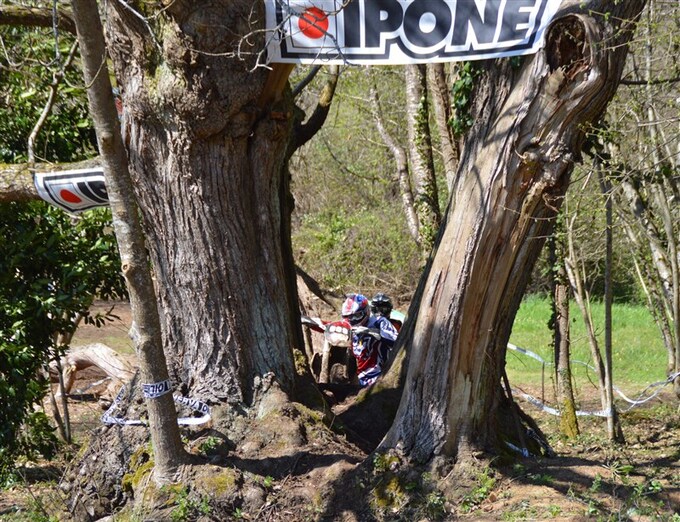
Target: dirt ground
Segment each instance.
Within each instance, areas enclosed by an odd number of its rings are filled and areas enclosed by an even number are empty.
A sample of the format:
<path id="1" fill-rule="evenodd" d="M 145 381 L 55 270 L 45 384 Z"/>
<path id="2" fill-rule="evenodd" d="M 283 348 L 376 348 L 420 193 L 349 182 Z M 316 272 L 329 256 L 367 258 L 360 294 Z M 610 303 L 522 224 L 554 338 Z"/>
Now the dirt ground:
<path id="1" fill-rule="evenodd" d="M 669 387 L 650 403 L 621 415 L 626 445 L 614 446 L 606 440 L 606 425 L 603 419 L 580 417 L 581 436 L 574 442 L 559 437 L 557 419 L 526 403 L 521 404 L 548 436 L 557 456 L 553 458 L 519 458 L 515 464 L 492 465 L 484 461 L 454 498 L 448 498 L 435 491 L 415 493 L 404 491 L 382 503 L 376 485 L 366 494 L 374 499 L 364 504 L 371 508 L 352 512 L 316 509 L 320 502 L 319 496 L 330 482 L 338 483 L 338 478 L 357 467 L 366 455 L 342 438 L 323 447 L 317 444 L 301 458 L 283 463 L 279 473 L 268 472 L 259 479 L 261 488 L 243 491 L 242 496 L 259 494 L 261 499 L 243 505 L 251 509 L 233 509 L 227 517 L 196 502 L 180 501 L 168 513 L 169 520 L 335 520 L 359 522 L 365 520 L 589 520 L 664 520 L 680 522 L 680 412 Z M 19 468 L 25 480 L 0 490 L 0 520 L 42 520 L 67 519 L 68 497 L 60 488 L 63 471 L 76 456 L 77 444 L 55 463 L 28 463 Z M 77 443 L 82 442 L 100 426 L 103 407 L 100 396 L 106 389 L 105 374 L 91 368 L 80 373 L 68 403 Z M 102 341 L 124 354 L 132 354 L 132 344 L 126 337 L 130 319 L 128 307 L 119 303 L 113 311 L 120 317 L 102 329 L 83 325 L 74 340 L 74 346 Z M 335 406 L 337 412 L 348 407 L 354 398 L 351 394 L 344 402 Z M 248 473 L 257 473 L 254 465 Z M 235 454 L 245 448 L 232 449 Z"/>

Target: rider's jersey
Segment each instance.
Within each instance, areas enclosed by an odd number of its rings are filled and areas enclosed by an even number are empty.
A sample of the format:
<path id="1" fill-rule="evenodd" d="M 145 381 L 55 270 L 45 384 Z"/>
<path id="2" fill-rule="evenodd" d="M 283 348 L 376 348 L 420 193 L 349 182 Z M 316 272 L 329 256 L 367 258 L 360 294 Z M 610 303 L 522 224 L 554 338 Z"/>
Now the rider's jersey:
<path id="1" fill-rule="evenodd" d="M 357 362 L 357 369 L 358 379 L 361 386 L 367 386 L 373 384 L 381 374 L 382 368 L 397 337 L 397 332 L 395 328 L 387 318 L 380 316 L 370 316 L 366 326 L 370 329 L 379 329 L 381 338 L 380 341 L 367 333 L 359 334 L 361 335 L 353 334 L 352 339 L 352 350 Z"/>

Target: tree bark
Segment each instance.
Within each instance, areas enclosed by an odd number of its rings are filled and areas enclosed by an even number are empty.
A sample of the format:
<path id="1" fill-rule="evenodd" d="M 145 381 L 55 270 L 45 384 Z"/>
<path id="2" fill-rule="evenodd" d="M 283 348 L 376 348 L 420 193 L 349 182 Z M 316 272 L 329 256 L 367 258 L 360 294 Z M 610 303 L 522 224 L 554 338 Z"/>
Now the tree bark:
<path id="1" fill-rule="evenodd" d="M 40 198 L 33 182 L 32 172 L 29 168 L 28 164 L 17 164 L 15 165 L 2 165 L 0 168 L 0 203 L 5 203 L 11 201 L 16 201 L 23 202 L 27 201 L 40 200 Z"/>
<path id="2" fill-rule="evenodd" d="M 52 28 L 56 26 L 72 34 L 76 34 L 76 29 L 72 13 L 61 7 L 56 13 L 56 18 L 52 9 L 13 5 L 0 6 L 0 25 L 43 27 Z"/>
<path id="3" fill-rule="evenodd" d="M 290 100 L 279 95 L 290 67 L 268 83 L 268 71 L 263 68 L 252 70 L 253 56 L 237 59 L 236 52 L 264 48 L 264 39 L 258 32 L 243 40 L 264 19 L 263 6 L 244 0 L 219 5 L 209 2 L 175 3 L 144 22 L 122 3 L 107 3 L 107 17 L 111 54 L 123 99 L 122 125 L 133 179 L 142 214 L 156 280 L 164 344 L 174 380 L 181 383 L 184 391 L 208 401 L 250 404 L 261 377 L 272 372 L 285 391 L 291 391 L 294 379 L 292 348 L 302 348 L 300 324 L 296 317 L 295 274 L 290 252 L 288 185 L 283 167 L 292 125 Z M 271 99 L 274 106 L 262 104 Z M 162 31 L 162 42 L 155 38 Z"/>
<path id="4" fill-rule="evenodd" d="M 556 323 L 555 349 L 557 354 L 556 363 L 558 403 L 560 411 L 560 430 L 563 435 L 569 438 L 575 438 L 580 434 L 572 385 L 572 375 L 570 361 L 569 299 L 568 286 L 562 281 L 556 285 L 555 291 L 556 317 Z M 566 278 L 563 266 L 561 276 Z"/>
<path id="5" fill-rule="evenodd" d="M 475 98 L 477 122 L 468 135 L 461 158 L 460 171 L 452 195 L 457 204 L 447 212 L 444 229 L 426 281 L 410 345 L 410 361 L 403 397 L 393 426 L 381 444 L 382 449 L 397 448 L 414 461 L 428 461 L 437 455 L 465 457 L 472 447 L 501 447 L 505 441 L 517 444 L 507 419 L 500 385 L 507 342 L 511 326 L 532 267 L 567 188 L 573 163 L 577 159 L 584 139 L 584 125 L 598 119 L 616 90 L 633 28 L 621 22 L 636 17 L 646 3 L 642 0 L 626 2 L 565 2 L 546 35 L 546 49 L 524 60 L 520 68 L 514 70 L 510 60 L 494 63 L 488 71 L 487 81 L 479 84 Z M 608 18 L 593 14 L 609 12 Z"/>

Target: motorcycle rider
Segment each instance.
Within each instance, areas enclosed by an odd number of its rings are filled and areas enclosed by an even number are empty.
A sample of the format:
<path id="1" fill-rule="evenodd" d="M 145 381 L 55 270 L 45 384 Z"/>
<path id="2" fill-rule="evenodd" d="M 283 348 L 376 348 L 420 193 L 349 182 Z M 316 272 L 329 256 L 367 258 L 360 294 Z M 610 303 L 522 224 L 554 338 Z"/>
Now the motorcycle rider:
<path id="1" fill-rule="evenodd" d="M 377 293 L 371 300 L 371 311 L 373 315 L 381 315 L 389 319 L 392 311 L 393 307 L 391 300 L 386 294 L 382 293 Z"/>
<path id="2" fill-rule="evenodd" d="M 393 305 L 389 296 L 383 293 L 378 293 L 370 300 L 371 310 L 373 315 L 386 317 L 392 324 L 399 333 L 402 325 L 403 315 L 397 313 L 397 317 L 393 317 Z"/>
<path id="3" fill-rule="evenodd" d="M 382 368 L 386 362 L 391 349 L 397 339 L 397 331 L 389 320 L 382 315 L 371 315 L 368 298 L 361 294 L 348 294 L 342 306 L 342 317 L 352 326 L 352 351 L 357 363 L 357 372 L 360 385 L 364 387 L 374 384 L 382 372 Z"/>

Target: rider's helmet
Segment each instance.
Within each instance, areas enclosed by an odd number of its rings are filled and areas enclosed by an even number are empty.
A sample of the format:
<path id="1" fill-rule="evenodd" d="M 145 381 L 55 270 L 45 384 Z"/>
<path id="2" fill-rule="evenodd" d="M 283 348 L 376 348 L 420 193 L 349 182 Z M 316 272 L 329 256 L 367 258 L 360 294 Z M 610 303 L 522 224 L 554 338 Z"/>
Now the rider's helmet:
<path id="1" fill-rule="evenodd" d="M 386 294 L 382 293 L 378 293 L 371 299 L 371 310 L 373 314 L 383 316 L 389 319 L 392 311 L 393 307 L 392 303 L 390 299 Z"/>
<path id="2" fill-rule="evenodd" d="M 367 323 L 370 312 L 368 299 L 364 296 L 360 294 L 348 294 L 342 306 L 341 316 L 349 322 L 351 326 L 362 326 Z"/>

